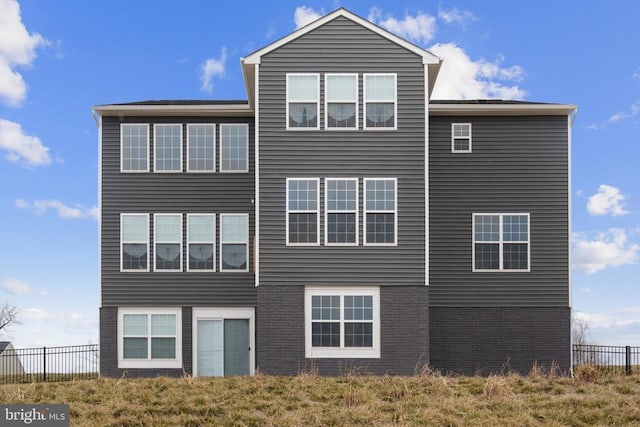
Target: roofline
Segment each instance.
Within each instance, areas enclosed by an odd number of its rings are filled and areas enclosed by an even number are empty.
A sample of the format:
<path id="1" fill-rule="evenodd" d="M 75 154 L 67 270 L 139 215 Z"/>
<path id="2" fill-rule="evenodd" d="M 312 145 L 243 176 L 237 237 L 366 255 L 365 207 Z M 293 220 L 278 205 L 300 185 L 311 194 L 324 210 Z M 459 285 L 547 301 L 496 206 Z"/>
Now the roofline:
<path id="1" fill-rule="evenodd" d="M 260 57 L 302 36 L 336 18 L 341 16 L 349 19 L 388 39 L 423 58 L 423 64 L 439 64 L 443 61 L 439 57 L 376 25 L 365 19 L 343 8 L 340 8 L 304 26 L 266 46 L 241 59 L 244 64 L 260 64 Z"/>
<path id="2" fill-rule="evenodd" d="M 475 115 L 479 116 L 502 115 L 512 116 L 535 115 L 569 115 L 577 111 L 577 106 L 570 104 L 463 104 L 455 103 L 449 104 L 431 103 L 429 106 L 429 114 L 436 116 L 448 116 L 452 115 L 467 116 L 471 116 Z"/>
<path id="3" fill-rule="evenodd" d="M 251 117 L 254 115 L 254 110 L 246 103 L 238 104 L 186 105 L 98 105 L 93 107 L 93 111 L 101 116 L 146 116 L 150 115 L 159 116 L 189 116 L 193 115 L 212 116 L 228 116 Z"/>

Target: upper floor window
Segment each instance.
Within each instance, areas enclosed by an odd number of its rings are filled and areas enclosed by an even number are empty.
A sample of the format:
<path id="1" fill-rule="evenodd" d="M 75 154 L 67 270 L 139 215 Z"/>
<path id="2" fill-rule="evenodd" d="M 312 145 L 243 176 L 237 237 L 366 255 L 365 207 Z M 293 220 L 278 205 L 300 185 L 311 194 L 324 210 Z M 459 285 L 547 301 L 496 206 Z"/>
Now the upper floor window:
<path id="1" fill-rule="evenodd" d="M 215 124 L 187 124 L 187 154 L 188 152 L 187 169 L 188 172 L 215 172 Z"/>
<path id="2" fill-rule="evenodd" d="M 121 214 L 120 222 L 121 242 L 121 271 L 149 271 L 149 258 L 149 214 Z"/>
<path id="3" fill-rule="evenodd" d="M 364 74 L 364 111 L 365 119 L 364 128 L 383 129 L 396 129 L 396 74 L 385 74 L 377 73 L 375 74 Z"/>
<path id="4" fill-rule="evenodd" d="M 286 99 L 287 97 L 287 129 L 298 129 L 302 128 L 311 129 L 319 129 L 319 100 L 320 96 L 319 83 L 319 74 L 287 74 Z"/>
<path id="5" fill-rule="evenodd" d="M 326 129 L 358 129 L 358 79 L 357 74 L 325 74 L 325 125 Z"/>
<path id="6" fill-rule="evenodd" d="M 471 123 L 452 123 L 452 152 L 465 153 L 470 153 L 472 150 Z"/>
<path id="7" fill-rule="evenodd" d="M 358 178 L 325 178 L 325 244 L 329 245 L 340 244 L 358 244 Z"/>
<path id="8" fill-rule="evenodd" d="M 248 271 L 249 243 L 249 231 L 248 226 L 249 218 L 248 214 L 220 214 L 221 254 L 220 271 Z"/>
<path id="9" fill-rule="evenodd" d="M 473 271 L 529 271 L 530 266 L 529 259 L 530 255 L 529 246 L 530 239 L 529 224 L 529 214 L 483 214 L 475 213 L 473 217 Z"/>
<path id="10" fill-rule="evenodd" d="M 319 178 L 287 178 L 286 202 L 287 208 L 286 226 L 287 230 L 287 244 L 315 245 L 319 245 Z"/>
<path id="11" fill-rule="evenodd" d="M 149 124 L 121 124 L 121 172 L 149 172 Z"/>
<path id="12" fill-rule="evenodd" d="M 215 271 L 214 263 L 215 255 L 215 214 L 187 214 L 187 247 L 188 257 L 187 271 Z"/>
<path id="13" fill-rule="evenodd" d="M 364 178 L 364 244 L 369 245 L 397 245 L 397 182 L 396 178 Z"/>
<path id="14" fill-rule="evenodd" d="M 182 172 L 182 124 L 154 124 L 154 172 Z"/>
<path id="15" fill-rule="evenodd" d="M 247 124 L 220 124 L 220 172 L 248 172 L 248 152 L 249 128 Z"/>
<path id="16" fill-rule="evenodd" d="M 182 214 L 154 214 L 154 224 L 155 236 L 154 240 L 155 264 L 154 262 L 155 271 L 182 271 Z"/>

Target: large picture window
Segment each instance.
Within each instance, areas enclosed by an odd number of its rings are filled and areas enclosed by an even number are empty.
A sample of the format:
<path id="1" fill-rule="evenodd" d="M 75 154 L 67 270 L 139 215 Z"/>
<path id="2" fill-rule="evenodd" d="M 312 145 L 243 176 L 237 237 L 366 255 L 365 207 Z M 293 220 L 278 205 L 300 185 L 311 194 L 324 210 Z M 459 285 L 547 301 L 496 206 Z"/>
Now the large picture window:
<path id="1" fill-rule="evenodd" d="M 365 118 L 364 129 L 396 129 L 396 74 L 364 74 L 364 110 Z"/>
<path id="2" fill-rule="evenodd" d="M 154 214 L 154 246 L 155 260 L 154 267 L 155 271 L 182 271 L 182 214 Z"/>
<path id="3" fill-rule="evenodd" d="M 319 74 L 287 74 L 286 80 L 287 106 L 287 129 L 319 129 Z"/>
<path id="4" fill-rule="evenodd" d="M 187 214 L 187 244 L 188 258 L 187 271 L 214 271 L 215 267 L 214 263 L 215 257 L 215 214 Z"/>
<path id="5" fill-rule="evenodd" d="M 325 178 L 325 245 L 358 245 L 358 178 Z"/>
<path id="6" fill-rule="evenodd" d="M 365 178 L 364 181 L 364 244 L 369 245 L 393 245 L 397 244 L 397 182 L 396 178 Z"/>
<path id="7" fill-rule="evenodd" d="M 215 124 L 187 124 L 187 151 L 188 155 L 187 168 L 187 172 L 215 172 Z"/>
<path id="8" fill-rule="evenodd" d="M 502 213 L 492 214 L 474 213 L 473 218 L 473 271 L 530 271 L 530 253 L 529 246 L 530 242 L 529 219 L 529 213 Z"/>
<path id="9" fill-rule="evenodd" d="M 149 172 L 149 124 L 121 124 L 121 172 Z"/>
<path id="10" fill-rule="evenodd" d="M 149 271 L 149 214 L 121 214 L 120 222 L 121 242 L 121 271 Z"/>
<path id="11" fill-rule="evenodd" d="M 325 74 L 325 129 L 358 129 L 358 79 L 357 74 Z"/>
<path id="12" fill-rule="evenodd" d="M 248 156 L 249 148 L 248 144 L 249 136 L 249 128 L 247 124 L 220 124 L 220 172 L 248 172 Z"/>
<path id="13" fill-rule="evenodd" d="M 286 223 L 287 244 L 292 245 L 319 245 L 319 178 L 287 178 L 286 201 L 287 208 Z"/>
<path id="14" fill-rule="evenodd" d="M 355 288 L 307 287 L 305 291 L 306 357 L 336 357 L 375 358 L 380 357 L 380 311 L 379 288 L 361 287 Z"/>
<path id="15" fill-rule="evenodd" d="M 154 172 L 182 172 L 182 124 L 154 124 Z"/>
<path id="16" fill-rule="evenodd" d="M 221 253 L 220 258 L 220 271 L 249 271 L 248 261 L 249 253 L 249 214 L 220 214 Z"/>

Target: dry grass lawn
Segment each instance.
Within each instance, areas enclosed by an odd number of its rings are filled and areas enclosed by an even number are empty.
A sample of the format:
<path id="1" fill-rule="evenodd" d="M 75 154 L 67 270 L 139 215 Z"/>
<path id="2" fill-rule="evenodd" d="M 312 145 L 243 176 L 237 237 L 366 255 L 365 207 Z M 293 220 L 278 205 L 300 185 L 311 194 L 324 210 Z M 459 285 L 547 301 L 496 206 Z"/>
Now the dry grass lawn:
<path id="1" fill-rule="evenodd" d="M 540 425 L 563 426 L 592 426 L 640 425 L 640 376 L 606 376 L 584 368 L 575 378 L 563 377 L 533 371 L 529 376 L 452 377 L 429 373 L 408 377 L 347 376 L 330 378 L 306 374 L 293 377 L 276 377 L 260 375 L 253 377 L 207 378 L 102 379 L 60 383 L 13 384 L 0 386 L 0 402 L 11 404 L 34 403 L 69 403 L 72 425 L 95 426 L 336 426 L 350 425 L 373 426 L 529 426 Z"/>

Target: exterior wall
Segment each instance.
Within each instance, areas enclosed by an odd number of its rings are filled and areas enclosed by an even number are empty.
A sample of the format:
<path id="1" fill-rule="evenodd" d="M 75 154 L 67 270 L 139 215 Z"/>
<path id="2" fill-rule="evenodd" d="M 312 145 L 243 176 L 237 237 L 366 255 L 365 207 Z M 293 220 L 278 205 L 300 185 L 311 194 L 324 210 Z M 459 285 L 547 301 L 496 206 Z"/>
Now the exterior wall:
<path id="1" fill-rule="evenodd" d="M 101 293 L 103 306 L 174 306 L 179 305 L 256 306 L 253 267 L 254 205 L 254 127 L 252 118 L 174 117 L 131 117 L 125 118 L 103 117 L 102 157 L 102 240 L 101 244 L 102 262 L 102 280 Z M 215 213 L 217 221 L 216 234 L 216 264 L 219 271 L 220 213 L 249 213 L 249 257 L 250 271 L 245 273 L 227 272 L 120 272 L 120 213 Z M 249 123 L 249 173 L 120 173 L 120 123 L 151 123 L 150 160 L 154 159 L 152 123 Z M 219 137 L 216 141 L 217 172 L 219 170 Z M 183 155 L 186 166 L 186 126 L 185 128 Z M 186 219 L 183 223 L 184 244 L 186 242 Z M 153 245 L 151 245 L 149 258 L 153 260 Z M 186 266 L 186 254 L 183 250 L 183 261 Z M 215 129 L 219 136 L 219 125 Z"/>
<path id="2" fill-rule="evenodd" d="M 435 368 L 443 371 L 471 375 L 475 374 L 506 373 L 512 370 L 524 374 L 528 373 L 535 364 L 546 369 L 550 369 L 554 361 L 564 374 L 569 371 L 571 360 L 570 333 L 570 309 L 566 307 L 430 307 L 430 326 L 431 330 L 430 343 L 431 365 Z"/>
<path id="3" fill-rule="evenodd" d="M 418 56 L 345 18 L 336 19 L 263 56 L 259 65 L 260 223 L 260 285 L 425 285 L 424 247 L 425 227 L 425 132 L 424 65 Z M 359 177 L 359 246 L 343 247 L 332 246 L 286 247 L 286 214 L 285 197 L 287 177 Z M 320 105 L 320 130 L 286 130 L 286 76 L 287 72 L 312 72 L 321 74 L 320 95 L 324 101 L 324 72 L 347 72 L 359 74 L 359 130 L 340 131 L 324 129 L 324 104 Z M 398 177 L 398 247 L 368 247 L 362 245 L 362 189 L 364 177 Z M 363 130 L 363 76 L 365 72 L 397 72 L 397 131 Z M 324 181 L 321 179 L 321 242 L 324 235 Z"/>
<path id="4" fill-rule="evenodd" d="M 569 307 L 568 210 L 568 134 L 566 116 L 532 116 L 528 117 L 430 117 L 429 153 L 430 227 L 429 234 L 430 256 L 430 303 L 432 307 L 501 307 L 546 306 Z M 530 212 L 530 272 L 472 272 L 472 213 L 493 213 L 512 212 Z M 451 122 L 472 123 L 472 153 L 451 153 Z"/>
<path id="5" fill-rule="evenodd" d="M 428 290 L 427 286 L 384 286 L 380 288 L 381 348 L 381 357 L 377 359 L 305 359 L 304 286 L 261 286 L 258 290 L 259 301 L 256 326 L 257 350 L 257 368 L 261 373 L 273 375 L 293 375 L 304 372 L 317 372 L 322 375 L 342 375 L 352 373 L 364 373 L 400 375 L 412 375 L 429 361 Z"/>

